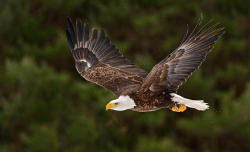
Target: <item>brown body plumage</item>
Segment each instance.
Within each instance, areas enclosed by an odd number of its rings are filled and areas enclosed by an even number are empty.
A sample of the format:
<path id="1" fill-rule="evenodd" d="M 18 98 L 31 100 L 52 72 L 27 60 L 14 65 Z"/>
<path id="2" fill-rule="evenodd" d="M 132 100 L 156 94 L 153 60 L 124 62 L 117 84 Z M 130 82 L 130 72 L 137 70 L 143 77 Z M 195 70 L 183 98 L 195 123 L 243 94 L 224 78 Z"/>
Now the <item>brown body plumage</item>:
<path id="1" fill-rule="evenodd" d="M 167 93 L 163 92 L 156 94 L 157 93 L 146 92 L 142 93 L 140 92 L 136 92 L 128 95 L 135 101 L 135 102 L 137 106 L 134 108 L 130 110 L 132 110 L 140 112 L 146 112 L 158 110 L 162 108 L 171 108 L 176 105 L 175 104 L 175 103 L 171 101 L 171 96 Z"/>
<path id="2" fill-rule="evenodd" d="M 110 39 L 106 37 L 103 30 L 100 31 L 99 36 L 96 28 L 93 29 L 91 38 L 89 40 L 89 31 L 88 24 L 84 22 L 84 28 L 78 18 L 76 22 L 76 35 L 69 17 L 67 18 L 68 28 L 66 31 L 68 42 L 73 56 L 75 60 L 75 65 L 77 70 L 82 77 L 101 86 L 110 90 L 118 96 L 128 96 L 133 99 L 136 105 L 132 110 L 141 112 L 154 111 L 163 108 L 170 108 L 176 105 L 172 99 L 170 93 L 176 93 L 180 85 L 200 66 L 208 52 L 212 51 L 212 46 L 215 42 L 224 32 L 220 32 L 224 29 L 220 28 L 216 30 L 211 31 L 217 24 L 208 27 L 211 21 L 210 21 L 198 31 L 198 28 L 202 19 L 202 15 L 200 20 L 190 35 L 188 37 L 188 27 L 181 43 L 179 47 L 154 67 L 149 74 L 136 66 L 130 61 L 125 58 L 114 45 L 110 44 Z"/>

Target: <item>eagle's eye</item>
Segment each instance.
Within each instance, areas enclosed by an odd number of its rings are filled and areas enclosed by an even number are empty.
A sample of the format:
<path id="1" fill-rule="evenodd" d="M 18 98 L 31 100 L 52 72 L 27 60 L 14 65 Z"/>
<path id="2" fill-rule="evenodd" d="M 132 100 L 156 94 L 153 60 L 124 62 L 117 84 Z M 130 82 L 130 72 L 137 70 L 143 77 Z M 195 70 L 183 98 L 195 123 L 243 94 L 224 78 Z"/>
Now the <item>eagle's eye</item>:
<path id="1" fill-rule="evenodd" d="M 118 102 L 116 102 L 115 105 L 118 105 Z"/>

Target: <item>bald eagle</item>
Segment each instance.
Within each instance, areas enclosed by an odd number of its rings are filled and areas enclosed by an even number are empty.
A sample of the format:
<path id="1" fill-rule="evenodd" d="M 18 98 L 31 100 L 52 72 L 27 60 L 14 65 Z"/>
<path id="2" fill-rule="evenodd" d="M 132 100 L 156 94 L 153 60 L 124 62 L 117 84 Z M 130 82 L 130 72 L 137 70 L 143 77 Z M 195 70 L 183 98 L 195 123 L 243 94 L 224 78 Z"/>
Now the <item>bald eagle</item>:
<path id="1" fill-rule="evenodd" d="M 120 51 L 114 45 L 110 43 L 110 39 L 106 36 L 103 29 L 100 30 L 99 37 L 97 28 L 93 28 L 92 31 L 91 37 L 89 37 L 89 27 L 87 23 L 82 24 L 78 18 L 76 21 L 76 33 L 69 17 L 67 17 L 67 25 L 66 34 L 69 46 L 73 57 L 75 61 L 75 68 L 82 77 L 87 80 L 95 83 L 113 92 L 118 98 L 109 102 L 106 106 L 106 110 L 110 109 L 118 111 L 122 111 L 128 109 L 139 112 L 146 112 L 158 110 L 162 108 L 167 108 L 176 112 L 183 112 L 188 107 L 203 111 L 210 107 L 202 100 L 191 100 L 176 94 L 178 89 L 187 79 L 199 67 L 206 57 L 207 53 L 211 51 L 216 40 L 224 33 L 223 28 L 213 30 L 219 23 L 210 26 L 211 20 L 201 28 L 199 29 L 202 19 L 202 14 L 198 23 L 190 34 L 188 34 L 188 24 L 183 39 L 179 46 L 175 50 L 156 65 L 153 68 L 150 73 L 148 73 L 138 67 L 122 55 Z"/>

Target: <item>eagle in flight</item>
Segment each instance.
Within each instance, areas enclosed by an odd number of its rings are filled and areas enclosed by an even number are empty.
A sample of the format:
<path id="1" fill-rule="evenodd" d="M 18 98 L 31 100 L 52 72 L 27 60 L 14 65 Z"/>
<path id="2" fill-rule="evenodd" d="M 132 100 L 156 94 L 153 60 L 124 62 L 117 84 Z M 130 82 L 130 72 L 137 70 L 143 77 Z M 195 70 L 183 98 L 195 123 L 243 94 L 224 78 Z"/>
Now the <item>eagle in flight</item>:
<path id="1" fill-rule="evenodd" d="M 148 73 L 135 65 L 121 54 L 121 52 L 114 45 L 110 43 L 110 39 L 106 36 L 103 29 L 100 30 L 99 37 L 97 28 L 92 28 L 91 37 L 89 37 L 89 27 L 87 23 L 82 24 L 78 18 L 76 21 L 76 32 L 74 29 L 71 20 L 67 16 L 67 25 L 66 34 L 69 46 L 73 57 L 75 61 L 75 67 L 79 74 L 85 79 L 95 83 L 113 92 L 118 98 L 109 102 L 106 106 L 106 110 L 110 109 L 118 111 L 121 111 L 129 109 L 139 112 L 146 112 L 158 110 L 162 108 L 168 108 L 173 111 L 178 112 L 183 112 L 188 107 L 203 111 L 210 107 L 202 100 L 191 100 L 176 94 L 178 89 L 187 79 L 199 67 L 206 57 L 207 53 L 211 51 L 216 40 L 224 33 L 223 28 L 213 29 L 219 24 L 210 25 L 211 20 L 201 28 L 199 29 L 202 19 L 202 15 L 201 15 L 198 23 L 190 34 L 188 34 L 188 24 L 183 39 L 179 46 L 174 51 L 153 67 L 150 73 Z"/>

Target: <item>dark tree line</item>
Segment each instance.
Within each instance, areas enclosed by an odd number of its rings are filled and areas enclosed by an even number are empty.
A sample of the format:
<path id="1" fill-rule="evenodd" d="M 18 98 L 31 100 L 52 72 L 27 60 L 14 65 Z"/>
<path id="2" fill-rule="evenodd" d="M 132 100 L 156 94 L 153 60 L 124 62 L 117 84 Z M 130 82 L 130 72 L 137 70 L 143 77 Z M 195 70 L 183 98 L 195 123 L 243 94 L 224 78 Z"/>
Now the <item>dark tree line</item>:
<path id="1" fill-rule="evenodd" d="M 7 152 L 17 151 L 22 152 L 51 152 L 114 151 L 120 152 L 133 151 L 143 152 L 160 151 L 171 151 L 175 152 L 194 151 L 250 151 L 250 145 L 250 53 L 250 1 L 234 0 L 189 1 L 157 0 L 113 0 L 107 1 L 89 0 L 53 1 L 29 0 L 25 1 L 17 0 L 2 0 L 0 4 L 0 138 L 0 152 Z M 82 79 L 74 68 L 74 62 L 69 50 L 66 40 L 65 31 L 66 25 L 65 16 L 69 16 L 74 20 L 78 17 L 89 23 L 91 27 L 103 28 L 116 46 L 120 49 L 123 54 L 137 65 L 149 72 L 153 66 L 176 48 L 181 41 L 187 22 L 191 30 L 198 21 L 201 12 L 204 17 L 203 24 L 214 17 L 214 23 L 220 22 L 219 27 L 226 27 L 224 36 L 216 43 L 213 51 L 209 54 L 199 70 L 180 88 L 179 92 L 182 96 L 193 99 L 203 99 L 210 104 L 210 109 L 202 112 L 190 108 L 183 113 L 175 113 L 166 109 L 148 113 L 105 111 L 105 106 L 107 102 L 114 99 L 115 95 L 101 87 Z"/>

